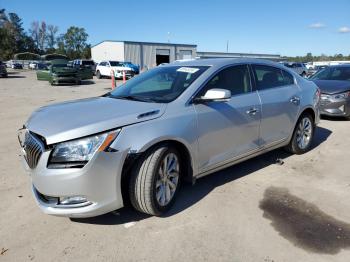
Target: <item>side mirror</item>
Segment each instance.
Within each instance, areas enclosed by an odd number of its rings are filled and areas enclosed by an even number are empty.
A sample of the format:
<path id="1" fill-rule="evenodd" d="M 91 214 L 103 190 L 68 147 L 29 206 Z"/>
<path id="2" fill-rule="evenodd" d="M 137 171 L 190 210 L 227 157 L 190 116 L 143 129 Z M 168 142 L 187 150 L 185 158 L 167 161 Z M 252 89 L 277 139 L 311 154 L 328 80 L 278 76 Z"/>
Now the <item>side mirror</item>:
<path id="1" fill-rule="evenodd" d="M 219 102 L 225 102 L 230 100 L 231 96 L 231 91 L 226 89 L 221 89 L 215 88 L 207 91 L 204 96 L 195 99 L 195 102 L 199 103 L 212 102 L 212 101 Z"/>

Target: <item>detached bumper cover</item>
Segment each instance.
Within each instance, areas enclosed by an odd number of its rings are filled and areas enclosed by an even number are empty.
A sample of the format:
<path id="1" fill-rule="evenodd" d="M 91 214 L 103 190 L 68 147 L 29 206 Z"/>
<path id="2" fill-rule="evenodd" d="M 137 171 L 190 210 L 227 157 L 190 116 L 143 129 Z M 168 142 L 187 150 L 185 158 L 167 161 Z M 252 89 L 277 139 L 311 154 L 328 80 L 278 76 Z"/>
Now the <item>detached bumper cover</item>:
<path id="1" fill-rule="evenodd" d="M 24 158 L 22 162 L 26 170 L 31 177 L 33 186 L 33 192 L 36 202 L 44 213 L 52 215 L 74 217 L 89 217 L 101 215 L 123 207 L 123 203 L 121 191 L 121 176 L 123 164 L 128 152 L 98 152 L 83 168 L 73 168 L 51 169 L 47 168 L 47 162 L 51 151 L 45 151 L 42 155 L 35 169 L 30 169 Z M 88 202 L 80 204 L 64 205 L 50 200 L 62 197 L 69 197 L 82 196 L 86 198 Z"/>

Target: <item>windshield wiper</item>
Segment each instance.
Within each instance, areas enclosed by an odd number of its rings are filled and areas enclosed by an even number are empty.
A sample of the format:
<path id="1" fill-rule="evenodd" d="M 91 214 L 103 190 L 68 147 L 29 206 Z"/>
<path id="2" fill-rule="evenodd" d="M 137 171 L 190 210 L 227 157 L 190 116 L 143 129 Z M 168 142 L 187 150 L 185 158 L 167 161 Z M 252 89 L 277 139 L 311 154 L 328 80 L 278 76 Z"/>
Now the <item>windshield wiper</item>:
<path id="1" fill-rule="evenodd" d="M 117 99 L 133 100 L 134 101 L 149 102 L 153 102 L 152 99 L 144 97 L 135 96 L 131 95 L 127 95 L 123 96 L 109 96 L 116 99 Z"/>

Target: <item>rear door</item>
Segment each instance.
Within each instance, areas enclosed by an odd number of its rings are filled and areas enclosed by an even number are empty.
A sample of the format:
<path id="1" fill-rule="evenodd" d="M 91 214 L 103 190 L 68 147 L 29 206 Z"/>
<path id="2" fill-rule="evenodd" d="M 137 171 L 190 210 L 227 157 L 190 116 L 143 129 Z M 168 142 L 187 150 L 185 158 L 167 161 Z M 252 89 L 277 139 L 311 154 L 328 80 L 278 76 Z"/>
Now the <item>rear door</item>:
<path id="1" fill-rule="evenodd" d="M 222 70 L 213 77 L 197 95 L 197 97 L 203 96 L 209 89 L 218 88 L 227 89 L 231 91 L 232 96 L 230 100 L 226 102 L 209 102 L 194 105 L 197 114 L 198 124 L 198 162 L 200 172 L 204 172 L 216 167 L 259 147 L 258 138 L 259 138 L 260 112 L 260 101 L 257 92 L 252 90 L 249 68 L 246 64 L 228 67 Z"/>
<path id="2" fill-rule="evenodd" d="M 261 101 L 262 109 L 260 133 L 260 142 L 262 146 L 266 146 L 281 142 L 285 139 L 289 137 L 294 128 L 295 123 L 300 109 L 300 89 L 297 85 L 293 76 L 286 71 L 276 67 L 256 64 L 252 65 L 255 82 Z"/>

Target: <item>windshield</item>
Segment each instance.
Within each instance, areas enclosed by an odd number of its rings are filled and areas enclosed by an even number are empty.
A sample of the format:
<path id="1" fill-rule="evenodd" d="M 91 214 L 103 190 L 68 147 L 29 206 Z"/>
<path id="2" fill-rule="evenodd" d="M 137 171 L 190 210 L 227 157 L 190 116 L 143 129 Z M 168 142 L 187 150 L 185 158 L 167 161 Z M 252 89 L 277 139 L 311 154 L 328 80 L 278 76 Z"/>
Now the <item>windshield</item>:
<path id="1" fill-rule="evenodd" d="M 121 66 L 123 65 L 119 62 L 115 61 L 110 61 L 110 64 L 112 67 Z"/>
<path id="2" fill-rule="evenodd" d="M 349 80 L 350 82 L 350 66 L 348 67 L 329 67 L 322 69 L 315 74 L 315 75 L 311 77 L 311 79 L 316 80 Z"/>
<path id="3" fill-rule="evenodd" d="M 109 94 L 110 97 L 124 99 L 138 100 L 148 102 L 152 102 L 167 103 L 173 101 L 193 83 L 208 67 L 200 66 L 196 67 L 188 66 L 190 67 L 172 66 L 170 67 L 158 67 L 142 74 L 141 75 L 130 80 Z"/>

